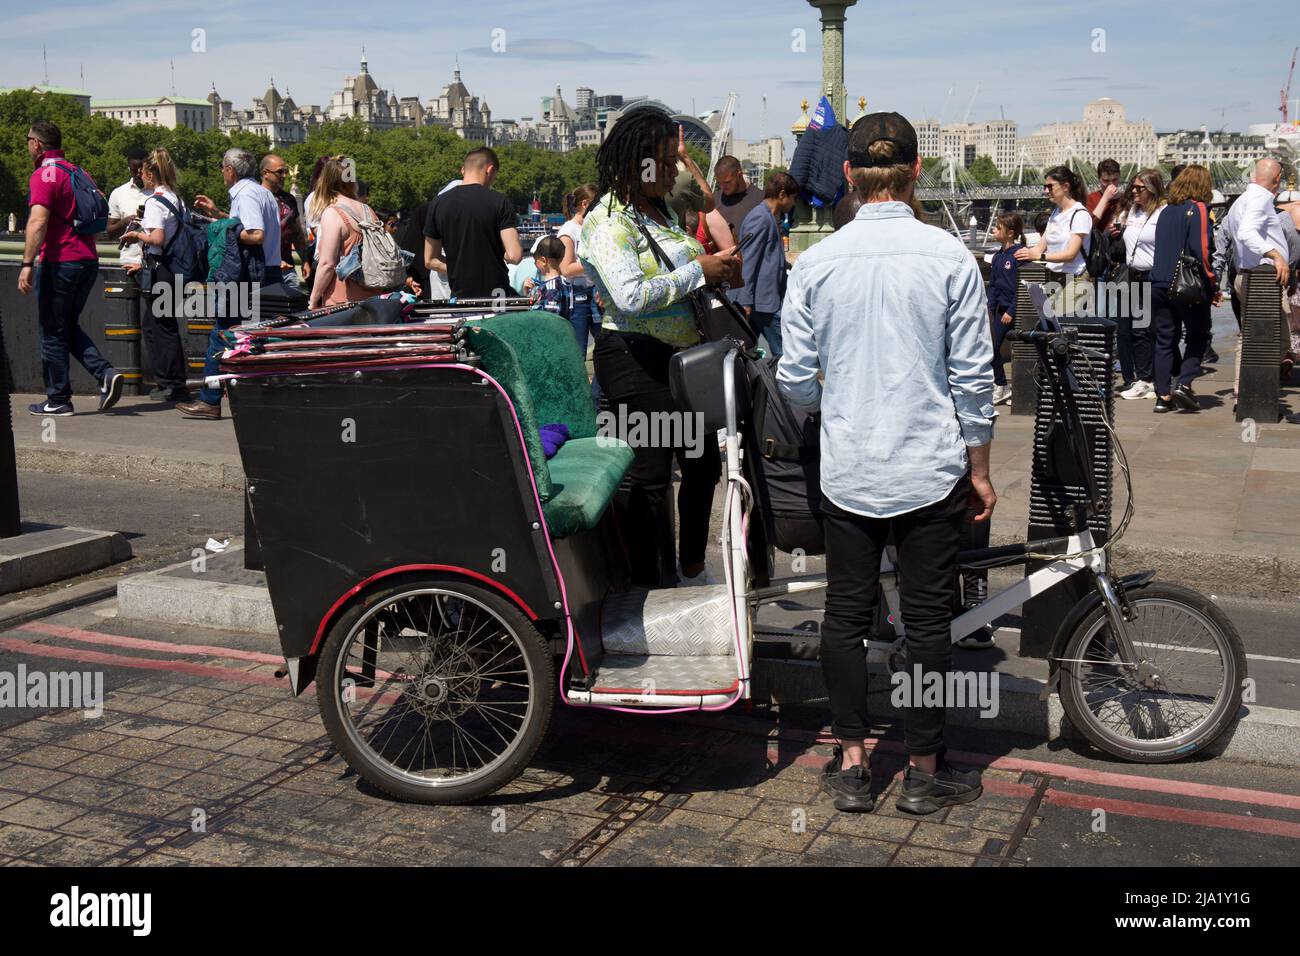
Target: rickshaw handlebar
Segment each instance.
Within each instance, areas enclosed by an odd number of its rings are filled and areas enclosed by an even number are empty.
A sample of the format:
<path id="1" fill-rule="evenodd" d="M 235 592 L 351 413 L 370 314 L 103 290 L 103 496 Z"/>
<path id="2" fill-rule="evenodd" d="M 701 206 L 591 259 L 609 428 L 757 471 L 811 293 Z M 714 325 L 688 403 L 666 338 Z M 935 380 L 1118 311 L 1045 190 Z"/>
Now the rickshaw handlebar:
<path id="1" fill-rule="evenodd" d="M 1066 357 L 1071 351 L 1096 359 L 1104 360 L 1106 356 L 1101 352 L 1081 346 L 1078 342 L 1078 331 L 1071 327 L 1067 327 L 1057 331 L 1021 330 L 1009 330 L 1005 336 L 1009 341 L 1044 345 L 1051 352 L 1060 357 Z"/>

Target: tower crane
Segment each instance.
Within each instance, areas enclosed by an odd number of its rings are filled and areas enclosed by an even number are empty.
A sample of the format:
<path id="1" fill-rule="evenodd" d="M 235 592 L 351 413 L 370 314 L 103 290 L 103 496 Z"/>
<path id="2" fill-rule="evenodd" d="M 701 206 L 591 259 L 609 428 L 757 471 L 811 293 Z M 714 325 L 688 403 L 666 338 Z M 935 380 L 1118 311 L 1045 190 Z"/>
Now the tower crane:
<path id="1" fill-rule="evenodd" d="M 1300 47 L 1294 48 L 1287 79 L 1286 85 L 1280 92 L 1280 105 L 1279 109 L 1282 115 L 1282 124 L 1285 125 L 1289 122 L 1289 104 L 1288 102 L 1292 79 L 1294 72 L 1297 52 L 1300 52 Z"/>
<path id="2" fill-rule="evenodd" d="M 718 160 L 724 155 L 728 145 L 737 96 L 736 92 L 729 92 L 720 119 L 718 128 L 711 145 L 709 165 L 709 181 L 711 187 L 716 184 L 714 169 Z"/>

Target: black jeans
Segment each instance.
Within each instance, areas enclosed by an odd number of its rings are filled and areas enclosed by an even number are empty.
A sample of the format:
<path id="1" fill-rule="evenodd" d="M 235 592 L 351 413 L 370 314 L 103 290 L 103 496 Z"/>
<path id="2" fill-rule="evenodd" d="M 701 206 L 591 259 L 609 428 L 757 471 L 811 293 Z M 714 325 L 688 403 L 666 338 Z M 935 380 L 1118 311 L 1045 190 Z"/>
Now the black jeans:
<path id="1" fill-rule="evenodd" d="M 720 456 L 715 434 L 693 434 L 699 445 L 690 448 L 643 441 L 634 443 L 634 461 L 614 497 L 614 509 L 627 547 L 632 583 L 646 587 L 671 586 L 675 580 L 675 564 L 672 503 L 670 497 L 673 458 L 677 460 L 681 475 L 677 504 L 679 515 L 678 549 L 683 566 L 704 561 L 714 492 L 720 473 Z M 649 336 L 623 334 L 601 329 L 597 331 L 594 358 L 596 375 L 615 422 L 623 415 L 637 417 L 680 411 L 672 399 L 668 383 L 668 362 L 675 348 Z M 684 428 L 677 433 L 682 436 L 689 434 Z"/>
<path id="2" fill-rule="evenodd" d="M 1131 269 L 1129 281 L 1129 309 L 1114 317 L 1117 326 L 1116 335 L 1116 348 L 1123 381 L 1126 385 L 1140 380 L 1150 382 L 1153 378 L 1153 341 L 1152 336 L 1153 314 L 1153 303 L 1151 299 L 1146 300 L 1146 316 L 1136 315 L 1133 306 L 1135 288 L 1149 280 L 1149 273 Z M 1135 321 L 1141 324 L 1135 328 Z"/>
<path id="3" fill-rule="evenodd" d="M 48 404 L 55 405 L 70 402 L 72 394 L 69 377 L 70 357 L 76 359 L 102 386 L 105 376 L 112 368 L 79 324 L 79 318 L 95 285 L 98 271 L 98 259 L 89 259 L 67 262 L 39 263 L 36 269 L 34 284 L 37 303 L 43 377 Z"/>
<path id="4" fill-rule="evenodd" d="M 1189 386 L 1200 371 L 1203 358 L 1211 339 L 1212 324 L 1210 303 L 1207 301 L 1198 306 L 1183 306 L 1168 299 L 1168 287 L 1153 288 L 1152 300 L 1153 328 L 1155 339 L 1154 382 L 1157 395 L 1170 395 L 1173 376 L 1177 372 L 1179 384 Z M 1186 334 L 1186 350 L 1180 350 L 1179 341 L 1184 330 Z"/>
<path id="5" fill-rule="evenodd" d="M 176 298 L 174 273 L 159 261 L 153 264 L 151 285 L 154 295 L 144 299 L 141 315 L 142 336 L 149 359 L 152 377 L 156 386 L 167 390 L 177 396 L 187 394 L 186 384 L 187 368 L 185 352 L 176 315 L 180 303 L 176 301 L 160 302 L 155 296 Z"/>
<path id="6" fill-rule="evenodd" d="M 958 598 L 957 560 L 962 525 L 967 512 L 971 486 L 969 475 L 963 477 L 945 499 L 893 518 L 877 519 L 849 513 L 823 498 L 828 583 L 819 654 L 832 708 L 832 732 L 842 740 L 855 741 L 868 736 L 866 638 L 870 635 L 878 590 L 881 555 L 891 531 L 897 548 L 901 610 L 905 626 L 908 670 L 920 664 L 923 674 L 949 672 L 952 658 L 951 625 Z M 905 712 L 904 742 L 910 755 L 929 755 L 943 752 L 944 707 L 908 707 Z"/>

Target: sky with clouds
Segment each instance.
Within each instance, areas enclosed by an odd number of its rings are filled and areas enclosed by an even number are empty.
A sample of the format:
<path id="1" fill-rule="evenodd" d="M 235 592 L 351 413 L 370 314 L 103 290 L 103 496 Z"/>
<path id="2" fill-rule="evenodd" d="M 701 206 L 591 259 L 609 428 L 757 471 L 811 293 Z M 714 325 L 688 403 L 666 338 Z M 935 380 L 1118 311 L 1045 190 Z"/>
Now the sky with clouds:
<path id="1" fill-rule="evenodd" d="M 820 31 L 817 14 L 804 0 L 755 0 L 723 7 L 692 0 L 562 0 L 550 3 L 492 0 L 475 3 L 316 0 L 311 5 L 250 0 L 56 0 L 40 5 L 0 0 L 0 88 L 42 81 L 42 44 L 47 46 L 50 84 L 84 87 L 101 99 L 164 95 L 171 87 L 169 61 L 174 61 L 177 94 L 204 97 L 212 83 L 241 109 L 272 79 L 300 103 L 326 106 L 345 75 L 356 72 L 364 43 L 373 77 L 396 96 L 432 97 L 449 81 L 457 58 L 469 90 L 487 100 L 496 119 L 539 115 L 539 98 L 559 87 L 571 103 L 575 87 L 658 98 L 679 111 L 699 113 L 722 106 L 729 90 L 738 94 L 734 133 L 743 139 L 788 132 L 804 96 L 815 103 L 820 87 Z M 852 117 L 861 94 L 873 109 L 895 109 L 912 118 L 1017 120 L 1022 136 L 1046 122 L 1077 119 L 1088 99 L 1109 95 L 1125 104 L 1130 119 L 1150 120 L 1159 131 L 1203 125 L 1241 130 L 1249 123 L 1276 121 L 1280 89 L 1300 31 L 1283 18 L 1280 7 L 1166 0 L 979 4 L 934 0 L 919 7 L 864 0 L 847 11 L 845 73 Z M 205 31 L 206 52 L 192 51 L 195 29 Z M 796 50 L 800 30 L 808 37 L 805 51 Z"/>

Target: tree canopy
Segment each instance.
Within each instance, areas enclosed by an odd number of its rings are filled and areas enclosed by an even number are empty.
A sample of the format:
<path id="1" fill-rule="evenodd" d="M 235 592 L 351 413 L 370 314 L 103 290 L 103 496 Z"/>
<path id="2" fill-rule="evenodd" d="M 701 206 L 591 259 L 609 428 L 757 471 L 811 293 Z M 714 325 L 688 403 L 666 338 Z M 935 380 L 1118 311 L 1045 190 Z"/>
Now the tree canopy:
<path id="1" fill-rule="evenodd" d="M 168 148 L 178 169 L 182 196 L 188 203 L 200 192 L 220 202 L 225 190 L 220 170 L 220 157 L 231 145 L 249 150 L 259 160 L 271 150 L 267 138 L 242 131 L 229 135 L 215 129 L 199 134 L 189 129 L 144 125 L 127 126 L 106 116 L 87 116 L 75 99 L 57 94 L 41 94 L 22 90 L 0 95 L 0 215 L 15 212 L 23 222 L 31 164 L 25 148 L 25 134 L 30 123 L 43 118 L 59 125 L 67 158 L 87 170 L 106 194 L 126 180 L 128 173 L 123 151 L 129 147 Z M 464 154 L 481 143 L 464 140 L 442 127 L 423 127 L 373 131 L 357 120 L 328 123 L 310 133 L 305 143 L 282 146 L 278 151 L 295 173 L 286 186 L 300 196 L 307 194 L 312 167 L 319 156 L 346 155 L 355 160 L 357 177 L 369 185 L 371 206 L 391 210 L 408 210 L 432 197 L 449 181 L 458 177 Z M 508 143 L 495 147 L 502 166 L 493 187 L 507 195 L 521 214 L 536 194 L 545 212 L 560 211 L 564 195 L 576 186 L 596 180 L 596 147 L 586 146 L 562 154 L 519 143 Z M 707 170 L 708 154 L 691 146 L 692 157 Z"/>

